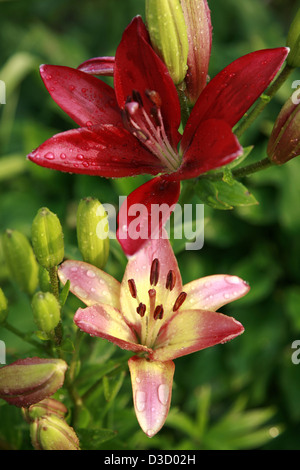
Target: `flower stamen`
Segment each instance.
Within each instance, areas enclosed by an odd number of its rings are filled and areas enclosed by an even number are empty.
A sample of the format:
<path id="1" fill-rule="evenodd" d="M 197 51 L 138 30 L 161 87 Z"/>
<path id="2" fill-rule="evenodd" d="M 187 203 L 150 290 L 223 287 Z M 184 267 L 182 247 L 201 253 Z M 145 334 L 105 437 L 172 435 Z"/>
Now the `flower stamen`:
<path id="1" fill-rule="evenodd" d="M 171 292 L 175 286 L 176 280 L 176 276 L 174 271 L 172 270 L 170 270 L 167 275 L 166 282 L 166 289 L 169 289 Z"/>
<path id="2" fill-rule="evenodd" d="M 154 311 L 154 315 L 153 313 L 154 320 L 160 319 L 164 318 L 163 317 L 164 310 L 162 305 L 158 305 L 158 307 L 157 305 Z"/>
<path id="3" fill-rule="evenodd" d="M 156 286 L 158 282 L 159 278 L 159 272 L 160 264 L 158 259 L 156 257 L 152 262 L 150 273 L 150 284 Z"/>
<path id="4" fill-rule="evenodd" d="M 146 305 L 142 303 L 140 303 L 137 308 L 136 310 L 138 314 L 142 317 L 144 317 L 146 310 Z"/>
<path id="5" fill-rule="evenodd" d="M 136 285 L 134 279 L 129 279 L 128 282 L 129 290 L 131 295 L 135 300 L 137 297 L 137 290 Z"/>
<path id="6" fill-rule="evenodd" d="M 173 312 L 177 311 L 181 306 L 184 302 L 187 296 L 188 295 L 184 292 L 181 292 L 178 296 L 174 304 L 173 308 Z"/>

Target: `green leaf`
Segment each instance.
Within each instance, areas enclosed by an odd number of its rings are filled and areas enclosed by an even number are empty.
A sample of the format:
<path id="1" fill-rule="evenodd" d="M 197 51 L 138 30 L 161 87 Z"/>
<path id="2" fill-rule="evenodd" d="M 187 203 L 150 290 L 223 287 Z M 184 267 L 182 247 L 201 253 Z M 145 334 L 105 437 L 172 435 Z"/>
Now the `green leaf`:
<path id="1" fill-rule="evenodd" d="M 246 206 L 258 204 L 256 199 L 243 184 L 235 180 L 230 180 L 228 177 L 226 181 L 211 181 L 204 179 L 200 179 L 196 187 L 197 194 L 202 201 L 215 209 L 224 210 L 230 210 L 237 206 Z"/>
<path id="2" fill-rule="evenodd" d="M 116 432 L 112 430 L 108 429 L 85 429 L 81 428 L 76 430 L 80 442 L 80 446 L 82 450 L 98 450 L 99 446 L 103 443 L 107 441 L 116 437 Z"/>

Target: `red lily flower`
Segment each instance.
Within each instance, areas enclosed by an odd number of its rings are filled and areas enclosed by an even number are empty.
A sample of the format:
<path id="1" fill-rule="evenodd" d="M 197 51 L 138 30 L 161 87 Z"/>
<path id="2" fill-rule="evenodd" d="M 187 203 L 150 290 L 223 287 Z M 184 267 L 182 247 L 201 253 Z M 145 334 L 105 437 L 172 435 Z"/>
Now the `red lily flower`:
<path id="1" fill-rule="evenodd" d="M 114 74 L 114 89 L 95 77 L 80 70 L 62 66 L 43 65 L 40 70 L 41 76 L 52 98 L 80 127 L 54 136 L 46 141 L 27 157 L 42 166 L 62 171 L 108 177 L 126 177 L 142 174 L 161 175 L 138 188 L 138 201 L 134 191 L 130 198 L 130 203 L 142 203 L 144 194 L 152 194 L 152 204 L 166 203 L 170 206 L 178 201 L 181 180 L 197 177 L 201 174 L 229 163 L 242 153 L 242 148 L 232 131 L 233 127 L 265 89 L 277 73 L 288 53 L 287 47 L 258 51 L 242 57 L 231 64 L 210 81 L 197 100 L 182 136 L 177 132 L 182 118 L 177 91 L 165 65 L 151 47 L 147 31 L 140 16 L 134 18 L 125 31 L 116 52 L 115 61 L 111 58 L 101 59 L 100 73 L 107 67 L 109 74 Z M 121 244 L 126 254 L 133 254 L 145 242 L 123 238 Z M 97 59 L 93 60 L 86 69 L 93 74 L 97 69 Z"/>

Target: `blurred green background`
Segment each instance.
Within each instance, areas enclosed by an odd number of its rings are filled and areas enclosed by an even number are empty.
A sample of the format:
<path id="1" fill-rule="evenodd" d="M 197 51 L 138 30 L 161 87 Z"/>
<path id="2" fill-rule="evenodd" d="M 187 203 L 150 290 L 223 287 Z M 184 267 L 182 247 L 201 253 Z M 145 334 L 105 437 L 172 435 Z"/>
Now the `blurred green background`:
<path id="1" fill-rule="evenodd" d="M 98 445 L 98 449 L 300 449 L 300 365 L 292 363 L 292 342 L 300 338 L 300 158 L 281 167 L 269 169 L 242 181 L 259 201 L 259 205 L 222 212 L 205 206 L 205 247 L 197 252 L 179 252 L 178 259 L 184 282 L 215 273 L 238 274 L 250 283 L 251 291 L 246 297 L 221 310 L 242 322 L 246 332 L 234 341 L 177 360 L 171 412 L 162 431 L 150 441 L 140 430 L 133 412 L 129 375 L 127 374 L 111 409 L 106 414 L 107 398 L 100 388 L 93 403 L 94 423 L 117 431 L 116 437 Z M 144 0 L 22 0 L 0 1 L 0 79 L 6 83 L 6 104 L 0 106 L 0 234 L 8 228 L 20 230 L 29 238 L 32 221 L 39 207 L 46 206 L 59 216 L 64 228 L 67 256 L 76 255 L 75 211 L 81 197 L 94 196 L 103 202 L 118 204 L 118 195 L 125 195 L 144 181 L 144 177 L 119 180 L 107 180 L 95 177 L 64 174 L 38 167 L 25 159 L 26 154 L 52 135 L 75 126 L 50 98 L 39 76 L 39 64 L 46 63 L 75 67 L 90 57 L 114 54 L 124 29 L 136 13 L 144 16 Z M 290 23 L 299 5 L 295 0 L 215 0 L 210 2 L 213 26 L 213 47 L 209 74 L 213 76 L 236 57 L 257 49 L 283 46 Z M 295 71 L 241 143 L 256 146 L 249 161 L 263 158 L 272 124 L 282 105 L 292 91 L 291 82 L 300 78 L 300 71 Z M 9 301 L 9 322 L 26 332 L 34 329 L 29 299 L 10 281 L 0 244 L 0 284 Z M 19 410 L 0 402 L 0 448 L 31 449 L 27 425 L 23 422 Z M 96 378 L 107 358 L 113 358 L 114 348 L 100 340 L 90 339 L 91 354 L 86 351 L 86 361 Z M 32 353 L 28 345 L 0 326 L 0 339 L 6 342 L 8 363 Z M 116 244 L 112 244 L 112 252 L 106 267 L 107 271 L 118 278 L 122 276 L 125 261 L 119 254 Z"/>

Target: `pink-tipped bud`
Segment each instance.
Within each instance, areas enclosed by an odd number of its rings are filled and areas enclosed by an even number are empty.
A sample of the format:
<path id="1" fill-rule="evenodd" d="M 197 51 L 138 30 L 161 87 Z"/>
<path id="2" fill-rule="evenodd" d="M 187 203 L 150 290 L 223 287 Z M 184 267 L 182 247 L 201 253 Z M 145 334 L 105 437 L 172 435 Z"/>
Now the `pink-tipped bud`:
<path id="1" fill-rule="evenodd" d="M 194 105 L 203 89 L 204 89 L 207 83 L 208 72 L 212 41 L 212 29 L 210 11 L 206 0 L 181 0 L 181 4 L 187 29 L 189 47 L 187 60 L 188 70 L 185 80 L 186 86 L 186 95 L 191 106 Z"/>
<path id="2" fill-rule="evenodd" d="M 3 366 L 0 370 L 0 398 L 17 407 L 27 407 L 53 395 L 57 390 L 61 388 L 64 382 L 65 373 L 67 369 L 67 363 L 60 359 L 43 359 L 35 357 L 18 360 L 8 366 Z"/>
<path id="3" fill-rule="evenodd" d="M 283 107 L 278 115 L 269 140 L 267 149 L 267 153 L 271 161 L 275 164 L 283 164 L 300 154 L 300 103 L 299 94 L 300 90 L 297 89 Z"/>

